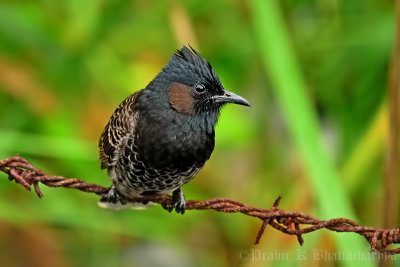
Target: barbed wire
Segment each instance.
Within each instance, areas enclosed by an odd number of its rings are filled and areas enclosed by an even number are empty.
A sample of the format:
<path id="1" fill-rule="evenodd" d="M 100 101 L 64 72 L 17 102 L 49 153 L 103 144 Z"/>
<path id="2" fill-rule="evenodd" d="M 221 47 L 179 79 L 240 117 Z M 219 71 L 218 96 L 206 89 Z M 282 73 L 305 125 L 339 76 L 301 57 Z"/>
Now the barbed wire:
<path id="1" fill-rule="evenodd" d="M 213 210 L 226 213 L 241 213 L 249 216 L 258 218 L 263 221 L 254 244 L 258 244 L 267 226 L 268 225 L 283 233 L 290 235 L 295 235 L 300 245 L 304 243 L 302 235 L 324 228 L 336 232 L 353 232 L 358 234 L 364 236 L 371 246 L 371 251 L 377 251 L 382 254 L 389 255 L 400 254 L 400 247 L 391 249 L 387 247 L 392 244 L 400 244 L 400 228 L 386 229 L 362 226 L 351 220 L 344 218 L 338 218 L 325 221 L 301 212 L 283 210 L 278 208 L 281 197 L 280 195 L 271 208 L 267 209 L 257 207 L 249 206 L 238 201 L 224 198 L 215 198 L 202 201 L 200 200 L 188 200 L 186 203 L 186 210 Z M 86 182 L 80 179 L 70 179 L 60 176 L 52 176 L 35 167 L 27 160 L 17 155 L 0 161 L 0 171 L 6 173 L 10 181 L 14 181 L 20 184 L 28 190 L 33 186 L 38 197 L 43 197 L 39 187 L 39 182 L 50 187 L 57 187 L 74 188 L 86 192 L 96 194 L 103 197 L 107 195 L 109 188 Z M 167 195 L 147 195 L 142 197 L 129 199 L 130 201 L 144 203 L 152 202 L 161 204 L 163 208 L 167 209 L 172 202 L 172 197 Z"/>

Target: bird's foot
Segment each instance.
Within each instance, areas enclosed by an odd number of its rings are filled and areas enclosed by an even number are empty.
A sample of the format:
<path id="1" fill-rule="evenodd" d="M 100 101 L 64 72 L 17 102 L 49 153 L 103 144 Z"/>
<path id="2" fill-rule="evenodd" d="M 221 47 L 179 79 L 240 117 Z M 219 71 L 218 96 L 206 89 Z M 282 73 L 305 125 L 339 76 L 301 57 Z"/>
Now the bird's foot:
<path id="1" fill-rule="evenodd" d="M 169 212 L 171 212 L 174 208 L 177 213 L 185 214 L 186 203 L 184 195 L 181 189 L 180 188 L 173 191 L 172 199 L 172 203 L 168 208 Z"/>
<path id="2" fill-rule="evenodd" d="M 106 197 L 101 198 L 100 202 L 112 203 L 115 204 L 119 203 L 123 205 L 126 204 L 127 204 L 128 200 L 113 186 L 115 185 L 112 185 Z"/>

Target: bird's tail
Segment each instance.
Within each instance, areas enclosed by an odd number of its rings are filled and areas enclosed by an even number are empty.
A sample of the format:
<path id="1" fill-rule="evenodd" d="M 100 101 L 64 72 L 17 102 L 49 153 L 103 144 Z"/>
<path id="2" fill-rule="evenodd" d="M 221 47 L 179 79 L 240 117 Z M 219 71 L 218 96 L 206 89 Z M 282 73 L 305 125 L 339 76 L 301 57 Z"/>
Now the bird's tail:
<path id="1" fill-rule="evenodd" d="M 146 204 L 145 204 L 137 202 L 130 202 L 122 203 L 118 201 L 117 203 L 110 202 L 104 199 L 102 199 L 98 202 L 98 206 L 102 208 L 117 210 L 126 209 L 133 209 L 142 210 L 154 205 L 156 203 L 150 202 Z"/>
<path id="2" fill-rule="evenodd" d="M 98 203 L 99 206 L 103 208 L 113 209 L 116 210 L 132 208 L 133 209 L 144 209 L 150 206 L 154 205 L 154 203 L 153 202 L 149 202 L 145 204 L 138 202 L 134 202 L 130 201 L 126 198 L 120 193 L 118 191 L 115 187 L 116 186 L 112 185 L 107 195 L 102 198 L 101 199 Z"/>

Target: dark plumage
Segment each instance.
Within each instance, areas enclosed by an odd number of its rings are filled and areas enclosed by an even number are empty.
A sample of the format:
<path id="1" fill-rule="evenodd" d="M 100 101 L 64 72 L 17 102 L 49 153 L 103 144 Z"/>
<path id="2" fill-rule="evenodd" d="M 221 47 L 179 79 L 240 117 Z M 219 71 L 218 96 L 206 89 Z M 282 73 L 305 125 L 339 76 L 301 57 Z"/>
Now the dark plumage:
<path id="1" fill-rule="evenodd" d="M 170 209 L 183 214 L 185 210 L 185 198 L 180 188 L 195 176 L 209 158 L 214 148 L 214 127 L 217 121 L 221 107 L 226 103 L 235 103 L 249 106 L 248 102 L 243 98 L 225 90 L 217 75 L 209 63 L 197 52 L 192 48 L 184 47 L 172 55 L 168 63 L 158 75 L 148 84 L 146 88 L 131 95 L 122 102 L 111 117 L 102 134 L 99 142 L 101 167 L 107 169 L 112 185 L 109 195 L 100 202 L 109 207 L 115 204 L 128 204 L 126 198 L 149 194 L 167 194 L 173 191 L 173 204 Z"/>

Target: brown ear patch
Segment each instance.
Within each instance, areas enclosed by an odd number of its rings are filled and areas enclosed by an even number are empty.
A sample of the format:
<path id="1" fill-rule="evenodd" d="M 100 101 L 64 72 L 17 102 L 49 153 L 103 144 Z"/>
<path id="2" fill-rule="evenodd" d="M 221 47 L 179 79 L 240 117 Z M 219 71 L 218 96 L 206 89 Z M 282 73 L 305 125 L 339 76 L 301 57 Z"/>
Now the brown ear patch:
<path id="1" fill-rule="evenodd" d="M 190 92 L 190 88 L 184 84 L 177 82 L 173 82 L 175 83 L 172 83 L 169 89 L 168 95 L 169 101 L 172 107 L 177 111 L 184 114 L 192 115 L 194 112 L 194 99 Z"/>

